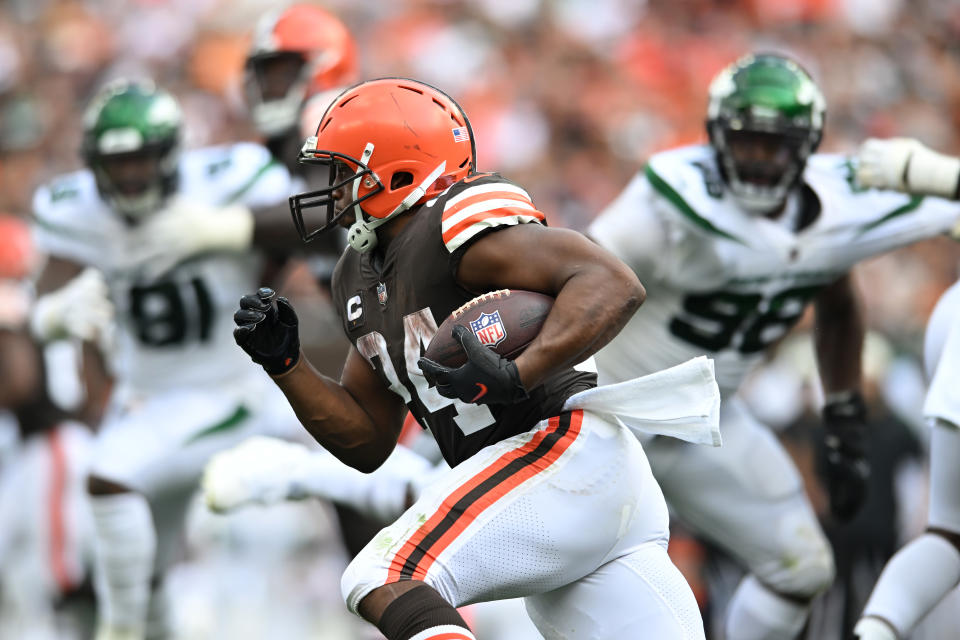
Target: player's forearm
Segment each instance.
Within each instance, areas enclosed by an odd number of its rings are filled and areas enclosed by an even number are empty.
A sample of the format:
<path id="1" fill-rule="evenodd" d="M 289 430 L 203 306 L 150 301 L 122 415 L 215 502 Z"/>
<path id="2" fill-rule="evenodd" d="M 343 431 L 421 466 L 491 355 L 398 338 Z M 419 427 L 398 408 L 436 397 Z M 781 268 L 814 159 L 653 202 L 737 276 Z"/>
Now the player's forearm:
<path id="1" fill-rule="evenodd" d="M 861 389 L 862 373 L 861 360 L 865 329 L 863 316 L 859 301 L 854 291 L 850 276 L 845 276 L 842 280 L 832 285 L 819 296 L 815 305 L 815 324 L 814 339 L 819 372 L 825 394 Z"/>
<path id="2" fill-rule="evenodd" d="M 525 388 L 532 389 L 552 373 L 582 362 L 608 343 L 626 324 L 644 301 L 646 293 L 638 279 L 626 266 L 597 264 L 586 268 L 572 276 L 562 287 L 539 335 L 515 361 Z"/>
<path id="3" fill-rule="evenodd" d="M 285 395 L 301 423 L 316 441 L 346 464 L 363 472 L 370 472 L 380 466 L 393 449 L 396 443 L 384 437 L 371 418 L 344 387 L 335 381 L 317 372 L 301 353 L 300 361 L 291 370 L 279 376 L 274 376 L 274 380 Z"/>

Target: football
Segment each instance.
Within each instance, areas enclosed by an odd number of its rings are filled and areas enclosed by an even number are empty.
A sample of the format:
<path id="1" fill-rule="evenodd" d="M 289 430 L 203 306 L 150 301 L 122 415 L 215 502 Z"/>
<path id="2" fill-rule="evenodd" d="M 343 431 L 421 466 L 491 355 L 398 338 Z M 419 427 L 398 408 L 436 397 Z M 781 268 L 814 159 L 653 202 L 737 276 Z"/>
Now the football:
<path id="1" fill-rule="evenodd" d="M 473 333 L 483 345 L 489 347 L 502 356 L 511 359 L 516 358 L 539 333 L 554 301 L 552 297 L 535 292 L 505 289 L 486 293 L 471 300 L 453 312 L 443 321 L 423 356 L 447 367 L 459 367 L 465 363 L 466 357 L 461 345 L 452 335 L 455 325 L 462 325 Z"/>

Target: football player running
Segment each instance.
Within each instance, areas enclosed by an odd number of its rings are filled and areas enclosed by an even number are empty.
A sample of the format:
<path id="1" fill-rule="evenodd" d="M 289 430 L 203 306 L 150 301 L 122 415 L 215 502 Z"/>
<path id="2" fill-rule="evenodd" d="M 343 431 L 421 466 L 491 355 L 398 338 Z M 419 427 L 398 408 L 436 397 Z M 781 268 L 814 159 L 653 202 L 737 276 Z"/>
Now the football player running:
<path id="1" fill-rule="evenodd" d="M 930 442 L 930 486 L 928 527 L 925 533 L 902 548 L 889 560 L 864 609 L 863 616 L 854 629 L 854 636 L 860 640 L 895 640 L 908 637 L 913 629 L 960 581 L 960 419 L 960 284 L 955 284 L 943 294 L 933 312 L 926 329 L 924 357 L 929 386 L 923 410 L 932 430 Z M 862 184 L 879 188 L 892 189 L 919 196 L 930 195 L 957 199 L 960 185 L 960 159 L 936 153 L 914 139 L 867 140 L 861 147 L 857 175 Z"/>
<path id="2" fill-rule="evenodd" d="M 693 594 L 666 554 L 667 516 L 663 499 L 636 440 L 626 429 L 577 403 L 595 385 L 594 375 L 571 368 L 605 344 L 642 302 L 644 290 L 633 273 L 608 253 L 574 232 L 548 229 L 526 191 L 496 174 L 476 173 L 473 133 L 462 109 L 443 92 L 414 80 L 387 78 L 363 83 L 345 92 L 330 106 L 301 152 L 302 161 L 328 166 L 332 180 L 326 188 L 291 198 L 299 229 L 305 240 L 344 225 L 350 242 L 333 275 L 333 300 L 352 345 L 339 382 L 318 374 L 300 352 L 297 316 L 289 303 L 266 288 L 243 298 L 235 317 L 237 343 L 271 374 L 312 436 L 344 462 L 364 472 L 377 469 L 394 449 L 407 410 L 432 431 L 451 469 L 434 481 L 399 519 L 379 533 L 350 564 L 341 581 L 348 608 L 377 626 L 389 640 L 475 638 L 454 607 L 478 601 L 524 596 L 534 622 L 546 638 L 643 637 L 704 638 Z M 479 293 L 509 287 L 543 292 L 557 299 L 541 333 L 514 362 L 485 349 L 470 332 L 457 335 L 469 356 L 465 366 L 452 370 L 420 357 L 444 317 Z M 700 360 L 680 376 L 697 394 L 718 397 L 707 360 Z M 694 420 L 713 434 L 710 419 Z M 473 404 L 479 387 L 486 390 L 480 404 Z"/>
<path id="3" fill-rule="evenodd" d="M 39 297 L 30 321 L 34 334 L 45 341 L 64 334 L 103 343 L 115 378 L 110 405 L 96 438 L 88 483 L 98 542 L 100 618 L 97 639 L 102 640 L 164 635 L 162 597 L 152 597 L 180 539 L 182 517 L 205 461 L 212 453 L 253 434 L 297 422 L 263 373 L 252 370 L 230 339 L 229 318 L 236 296 L 256 285 L 264 261 L 251 249 L 254 207 L 273 205 L 289 196 L 290 176 L 262 146 L 246 143 L 180 152 L 182 116 L 175 98 L 147 82 L 117 81 L 99 91 L 85 113 L 82 155 L 88 168 L 59 177 L 37 190 L 35 198 L 35 239 L 50 258 L 38 284 Z"/>
<path id="4" fill-rule="evenodd" d="M 855 182 L 851 163 L 839 155 L 814 154 L 823 132 L 826 103 L 816 83 L 795 61 L 777 54 L 743 56 L 718 74 L 710 86 L 707 125 L 710 142 L 658 153 L 590 227 L 588 235 L 630 265 L 650 289 L 646 306 L 596 357 L 601 385 L 680 363 L 697 353 L 713 357 L 723 399 L 720 421 L 724 444 L 721 448 L 692 447 L 663 437 L 644 444 L 651 466 L 677 519 L 729 553 L 749 571 L 730 602 L 725 624 L 727 640 L 791 639 L 801 632 L 813 597 L 829 586 L 835 574 L 832 555 L 792 460 L 769 429 L 750 416 L 736 393 L 745 374 L 801 317 L 808 304 L 814 304 L 816 352 L 824 391 L 825 461 L 821 468 L 832 515 L 842 521 L 854 516 L 864 500 L 868 469 L 864 454 L 867 433 L 861 385 L 861 347 L 865 328 L 848 271 L 860 260 L 948 230 L 957 218 L 956 207 L 893 193 L 863 189 Z"/>
<path id="5" fill-rule="evenodd" d="M 255 27 L 245 65 L 245 96 L 252 121 L 277 162 L 284 164 L 291 173 L 293 194 L 325 187 L 329 184 L 324 168 L 298 163 L 299 151 L 305 137 L 311 135 L 328 104 L 358 79 L 357 47 L 354 38 L 339 17 L 315 5 L 297 4 L 264 14 Z M 347 552 L 354 556 L 385 523 L 391 521 L 411 503 L 408 494 L 428 461 L 400 445 L 378 474 L 362 474 L 346 466 L 317 446 L 309 453 L 303 445 L 260 436 L 215 456 L 203 479 L 208 506 L 221 513 L 251 503 L 268 504 L 289 497 L 320 497 L 333 501 Z M 282 257 L 301 252 L 322 295 L 328 295 L 333 269 L 346 244 L 344 231 L 328 234 L 304 246 L 290 222 L 290 209 L 286 201 L 259 213 L 255 222 L 255 244 Z M 336 376 L 349 344 L 341 333 L 335 312 L 327 307 L 316 319 L 315 335 L 324 336 L 324 361 L 318 363 L 323 373 Z"/>

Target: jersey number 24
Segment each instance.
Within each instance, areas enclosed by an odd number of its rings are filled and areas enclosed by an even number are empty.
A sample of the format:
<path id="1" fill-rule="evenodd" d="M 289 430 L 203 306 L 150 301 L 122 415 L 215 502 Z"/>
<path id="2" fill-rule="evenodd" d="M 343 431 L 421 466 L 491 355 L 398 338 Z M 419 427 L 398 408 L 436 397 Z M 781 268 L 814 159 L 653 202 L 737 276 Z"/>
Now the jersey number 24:
<path id="1" fill-rule="evenodd" d="M 424 408 L 431 414 L 452 405 L 455 412 L 454 421 L 465 435 L 469 435 L 494 424 L 495 418 L 487 406 L 467 403 L 442 396 L 427 382 L 417 363 L 421 355 L 421 348 L 425 348 L 437 331 L 438 326 L 429 307 L 403 317 L 404 331 L 404 354 L 407 383 L 401 381 L 389 356 L 386 340 L 383 335 L 376 331 L 365 334 L 357 340 L 357 349 L 375 369 L 378 363 L 392 391 L 402 397 L 405 403 L 410 404 L 412 395 L 416 397 Z"/>

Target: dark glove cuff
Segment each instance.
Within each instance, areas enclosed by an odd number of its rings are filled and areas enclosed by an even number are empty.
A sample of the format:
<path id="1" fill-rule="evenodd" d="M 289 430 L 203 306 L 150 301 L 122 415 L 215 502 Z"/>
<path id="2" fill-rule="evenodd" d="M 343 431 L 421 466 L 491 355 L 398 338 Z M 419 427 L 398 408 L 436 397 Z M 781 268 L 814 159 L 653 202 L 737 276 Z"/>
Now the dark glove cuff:
<path id="1" fill-rule="evenodd" d="M 300 346 L 298 340 L 290 345 L 290 348 L 286 349 L 284 355 L 264 361 L 262 365 L 266 372 L 272 376 L 279 376 L 291 370 L 298 362 L 300 358 Z"/>
<path id="2" fill-rule="evenodd" d="M 529 395 L 520 378 L 519 371 L 515 363 L 508 360 L 505 367 L 509 373 L 513 386 L 511 402 L 519 402 L 527 399 Z"/>
<path id="3" fill-rule="evenodd" d="M 278 378 L 284 376 L 296 367 L 301 357 L 299 349 L 296 355 L 289 360 L 289 363 L 284 366 L 276 367 L 269 367 L 265 365 L 264 366 L 265 371 L 274 378 Z"/>

